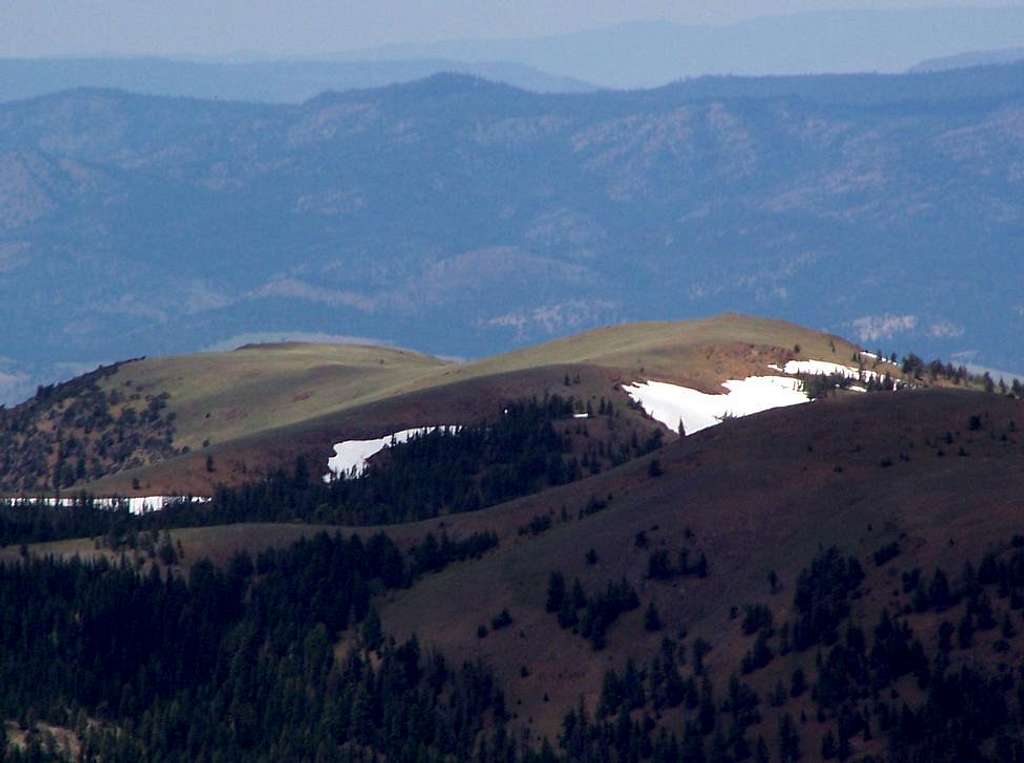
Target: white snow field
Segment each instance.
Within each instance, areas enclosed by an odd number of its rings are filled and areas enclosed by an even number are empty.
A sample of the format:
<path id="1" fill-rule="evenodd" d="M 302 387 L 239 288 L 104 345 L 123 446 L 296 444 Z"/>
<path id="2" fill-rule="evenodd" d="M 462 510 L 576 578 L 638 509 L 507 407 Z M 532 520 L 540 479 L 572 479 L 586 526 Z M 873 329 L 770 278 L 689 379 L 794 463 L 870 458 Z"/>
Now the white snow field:
<path id="1" fill-rule="evenodd" d="M 729 391 L 725 394 L 707 394 L 694 389 L 663 382 L 648 381 L 623 386 L 623 390 L 653 418 L 673 431 L 678 431 L 680 420 L 687 435 L 718 424 L 727 417 L 748 415 L 770 409 L 810 402 L 799 379 L 776 376 L 752 376 L 742 380 L 728 380 L 721 385 Z"/>
<path id="2" fill-rule="evenodd" d="M 860 351 L 860 355 L 869 359 L 886 363 L 898 367 L 900 364 L 886 357 L 878 355 L 874 353 L 864 351 Z"/>
<path id="3" fill-rule="evenodd" d="M 333 447 L 335 455 L 327 461 L 329 472 L 323 478 L 326 483 L 335 479 L 360 476 L 364 471 L 370 458 L 391 445 L 403 443 L 415 436 L 429 433 L 439 428 L 454 431 L 459 427 L 451 426 L 443 427 L 429 426 L 402 430 L 380 438 L 364 440 L 352 440 L 336 443 Z"/>
<path id="4" fill-rule="evenodd" d="M 829 375 L 836 374 L 850 379 L 867 380 L 883 376 L 877 372 L 867 369 L 861 370 L 854 367 L 818 360 L 789 360 L 781 370 L 776 366 L 772 367 L 787 374 Z"/>
<path id="5" fill-rule="evenodd" d="M 193 503 L 206 503 L 210 501 L 209 497 L 189 496 L 143 496 L 141 497 L 99 497 L 91 498 L 92 504 L 98 508 L 111 509 L 127 507 L 131 514 L 139 515 L 163 509 L 169 504 L 183 501 Z M 25 507 L 41 504 L 52 507 L 72 508 L 80 504 L 80 497 L 41 497 L 0 498 L 0 504 L 17 507 Z"/>

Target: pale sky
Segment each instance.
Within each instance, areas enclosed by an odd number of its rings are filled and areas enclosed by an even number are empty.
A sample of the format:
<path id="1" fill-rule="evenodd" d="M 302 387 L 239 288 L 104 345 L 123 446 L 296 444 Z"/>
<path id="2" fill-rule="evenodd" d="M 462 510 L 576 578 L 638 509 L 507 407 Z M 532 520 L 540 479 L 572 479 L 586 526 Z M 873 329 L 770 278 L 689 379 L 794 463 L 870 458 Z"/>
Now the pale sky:
<path id="1" fill-rule="evenodd" d="M 760 16 L 817 10 L 903 8 L 936 6 L 936 0 L 577 0 L 223 0 L 0 0 L 0 57 L 16 57 L 113 54 L 197 57 L 241 54 L 310 56 L 356 50 L 383 44 L 465 38 L 528 37 L 569 32 L 628 21 L 665 20 L 686 24 L 724 24 Z M 1022 5 L 1018 2 L 948 0 L 941 5 L 967 7 Z"/>

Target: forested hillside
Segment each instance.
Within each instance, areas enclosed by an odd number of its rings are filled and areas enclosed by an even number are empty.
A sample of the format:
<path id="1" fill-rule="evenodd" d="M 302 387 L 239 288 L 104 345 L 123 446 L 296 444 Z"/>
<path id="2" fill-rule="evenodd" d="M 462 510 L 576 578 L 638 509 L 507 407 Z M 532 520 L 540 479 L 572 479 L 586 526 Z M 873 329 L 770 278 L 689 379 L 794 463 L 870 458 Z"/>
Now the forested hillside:
<path id="1" fill-rule="evenodd" d="M 469 759 L 483 730 L 501 729 L 507 713 L 502 693 L 484 665 L 449 661 L 424 649 L 415 639 L 399 644 L 384 638 L 372 607 L 371 590 L 407 585 L 411 574 L 400 551 L 382 535 L 367 542 L 323 535 L 285 551 L 236 556 L 227 571 L 216 570 L 208 561 L 194 563 L 186 580 L 143 574 L 126 565 L 38 562 L 0 569 L 0 714 L 28 723 L 40 717 L 78 732 L 82 760 L 191 760 L 374 759 L 378 755 L 409 761 L 428 754 Z M 345 660 L 336 659 L 332 643 L 347 630 L 358 633 Z M 497 755 L 516 751 L 514 742 L 506 738 Z M 0 733 L 0 757 L 4 758 L 5 736 Z"/>
<path id="2" fill-rule="evenodd" d="M 105 475 L 137 467 L 186 452 L 174 446 L 175 413 L 166 411 L 168 394 L 145 394 L 130 388 L 108 389 L 101 386 L 103 380 L 116 373 L 119 366 L 113 365 L 79 377 L 69 382 L 39 388 L 31 401 L 9 410 L 0 405 L 0 492 L 43 494 L 57 492 Z"/>
<path id="3" fill-rule="evenodd" d="M 568 398 L 527 404 L 505 424 L 415 439 L 345 487 L 314 485 L 301 464 L 257 489 L 223 492 L 207 507 L 180 506 L 138 518 L 123 512 L 21 508 L 5 515 L 0 588 L 0 707 L 7 733 L 31 760 L 57 757 L 71 745 L 82 760 L 203 760 L 242 759 L 563 761 L 1015 761 L 1024 753 L 1018 661 L 1024 653 L 1024 545 L 1018 513 L 1021 403 L 1006 395 L 958 390 L 842 394 L 841 390 L 812 404 L 736 419 L 588 476 L 555 479 L 545 454 L 569 455 L 549 427 L 576 408 Z M 207 521 L 324 521 L 323 500 L 360 507 L 369 495 L 394 508 L 434 500 L 421 490 L 464 470 L 506 469 L 503 446 L 542 470 L 548 488 L 477 510 L 450 509 L 430 521 L 294 535 L 295 524 L 246 525 L 223 546 L 224 527 L 195 527 Z M 39 546 L 29 544 L 46 525 L 55 536 L 81 539 Z"/>

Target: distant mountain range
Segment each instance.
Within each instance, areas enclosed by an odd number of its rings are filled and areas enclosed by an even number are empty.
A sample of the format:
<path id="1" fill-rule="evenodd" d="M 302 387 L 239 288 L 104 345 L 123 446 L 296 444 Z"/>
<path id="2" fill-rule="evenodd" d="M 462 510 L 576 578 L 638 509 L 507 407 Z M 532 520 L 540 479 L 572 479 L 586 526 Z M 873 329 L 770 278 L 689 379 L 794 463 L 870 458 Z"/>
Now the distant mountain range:
<path id="1" fill-rule="evenodd" d="M 639 22 L 550 37 L 529 39 L 455 40 L 432 43 L 391 45 L 361 53 L 361 57 L 381 60 L 439 58 L 467 61 L 513 60 L 549 72 L 610 87 L 627 88 L 659 86 L 680 79 L 711 74 L 764 75 L 851 72 L 901 72 L 926 59 L 969 51 L 1006 48 L 1024 45 L 1024 6 L 980 8 L 929 8 L 890 10 L 851 10 L 762 17 L 725 26 L 687 26 L 663 22 Z"/>
<path id="2" fill-rule="evenodd" d="M 414 83 L 322 96 L 299 105 L 262 105 L 81 90 L 0 105 L 0 376 L 4 400 L 23 396 L 36 380 L 79 372 L 83 366 L 130 356 L 185 352 L 256 334 L 372 337 L 442 355 L 472 357 L 621 320 L 683 318 L 730 310 L 787 318 L 888 350 L 913 349 L 1013 371 L 1023 368 L 1024 272 L 1024 64 L 919 75 L 699 79 L 651 91 L 539 95 L 465 76 L 438 76 Z"/>
<path id="3" fill-rule="evenodd" d="M 976 51 L 926 60 L 911 68 L 910 72 L 930 72 L 947 71 L 953 69 L 1014 63 L 1024 60 L 1024 47 L 987 51 Z"/>
<path id="4" fill-rule="evenodd" d="M 537 92 L 583 92 L 595 89 L 592 85 L 567 77 L 550 75 L 523 64 L 488 61 L 470 63 L 443 59 L 415 59 L 388 61 L 327 61 L 307 60 L 222 62 L 173 60 L 161 58 L 84 58 L 0 59 L 0 101 L 23 99 L 74 88 L 86 87 L 124 90 L 141 94 L 273 103 L 299 103 L 325 91 L 372 88 L 424 78 L 439 73 L 456 73 L 476 76 Z"/>
<path id="5" fill-rule="evenodd" d="M 525 39 L 452 40 L 418 44 L 405 44 L 273 60 L 253 54 L 222 60 L 179 60 L 139 57 L 79 57 L 0 60 L 0 101 L 22 99 L 77 87 L 114 88 L 141 94 L 296 104 L 326 91 L 371 88 L 411 81 L 440 73 L 467 74 L 541 93 L 579 93 L 603 87 L 625 89 L 656 87 L 689 78 L 711 75 L 755 76 L 869 72 L 903 72 L 920 63 L 925 70 L 1007 62 L 1003 53 L 981 54 L 968 52 L 1020 48 L 1024 41 L 1024 6 L 994 8 L 938 8 L 804 13 L 763 17 L 725 26 L 687 26 L 664 22 L 634 22 L 573 33 Z"/>

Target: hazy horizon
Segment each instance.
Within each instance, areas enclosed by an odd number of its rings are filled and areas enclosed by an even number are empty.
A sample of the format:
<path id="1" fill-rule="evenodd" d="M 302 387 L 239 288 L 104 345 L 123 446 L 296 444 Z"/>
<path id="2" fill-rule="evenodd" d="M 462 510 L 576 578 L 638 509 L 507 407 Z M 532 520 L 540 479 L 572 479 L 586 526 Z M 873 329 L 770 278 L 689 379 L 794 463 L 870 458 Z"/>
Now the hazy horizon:
<path id="1" fill-rule="evenodd" d="M 704 0 L 684 6 L 662 0 L 571 2 L 554 5 L 538 0 L 481 3 L 468 0 L 447 0 L 440 4 L 416 0 L 396 0 L 386 6 L 309 0 L 298 14 L 281 0 L 229 1 L 212 5 L 193 0 L 181 0 L 172 11 L 154 0 L 113 0 L 83 3 L 70 0 L 12 0 L 0 8 L 0 58 L 91 57 L 154 57 L 210 59 L 336 56 L 362 54 L 379 47 L 491 39 L 516 40 L 588 31 L 622 24 L 663 21 L 686 26 L 725 26 L 760 18 L 832 11 L 909 10 L 957 8 L 1023 8 L 1024 4 L 1011 2 L 935 2 L 931 0 L 863 0 L 853 3 L 831 0 L 787 0 L 715 2 Z"/>

